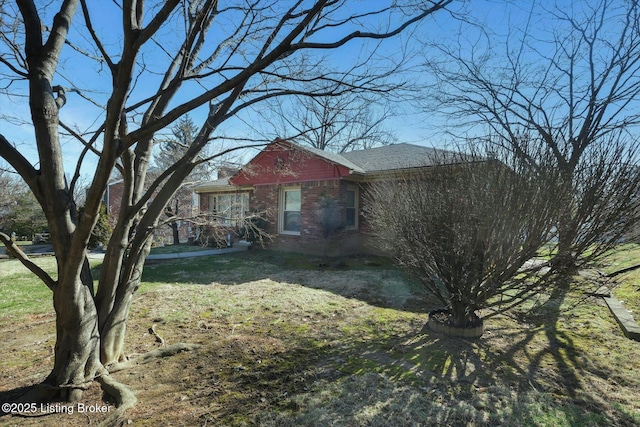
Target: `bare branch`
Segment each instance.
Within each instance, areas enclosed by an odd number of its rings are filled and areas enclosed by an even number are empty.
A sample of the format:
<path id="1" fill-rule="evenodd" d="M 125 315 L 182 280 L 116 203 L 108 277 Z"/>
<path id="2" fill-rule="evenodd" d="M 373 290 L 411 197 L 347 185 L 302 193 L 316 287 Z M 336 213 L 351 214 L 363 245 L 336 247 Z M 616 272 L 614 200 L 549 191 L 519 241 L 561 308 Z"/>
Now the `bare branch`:
<path id="1" fill-rule="evenodd" d="M 14 243 L 9 236 L 4 233 L 0 232 L 0 240 L 5 246 L 7 252 L 17 259 L 28 269 L 41 279 L 46 286 L 53 291 L 57 285 L 57 283 L 49 274 L 36 264 L 32 262 L 26 254 L 21 250 L 19 246 Z"/>
<path id="2" fill-rule="evenodd" d="M 483 309 L 491 308 L 502 311 L 522 303 L 544 289 L 550 276 L 541 272 L 547 263 L 536 260 L 539 249 L 553 238 L 553 220 L 557 211 L 556 199 L 546 193 L 557 186 L 554 173 L 540 172 L 507 150 L 476 152 L 470 155 L 456 154 L 442 154 L 431 167 L 425 167 L 394 179 L 372 184 L 365 197 L 365 215 L 381 250 L 393 253 L 396 260 L 451 312 L 453 325 L 464 327 Z M 540 163 L 544 161 L 541 151 L 528 153 Z"/>
<path id="3" fill-rule="evenodd" d="M 93 26 L 91 17 L 85 0 L 80 0 L 81 2 L 82 10 L 86 26 L 88 31 L 96 46 L 102 55 L 102 60 L 106 61 L 109 68 L 113 71 L 115 71 L 115 66 L 95 31 Z"/>
<path id="4" fill-rule="evenodd" d="M 430 62 L 429 67 L 439 79 L 438 106 L 449 111 L 464 132 L 490 129 L 494 140 L 500 146 L 509 147 L 521 157 L 526 156 L 522 146 L 533 143 L 546 147 L 565 183 L 562 192 L 567 210 L 557 219 L 561 242 L 556 267 L 564 263 L 576 267 L 600 258 L 638 219 L 638 212 L 634 211 L 635 197 L 628 193 L 628 181 L 635 182 L 637 175 L 631 165 L 637 165 L 636 140 L 628 135 L 632 127 L 640 124 L 640 34 L 637 30 L 640 23 L 640 7 L 637 2 L 600 2 L 577 13 L 555 8 L 541 12 L 554 20 L 553 30 L 547 33 L 539 30 L 536 35 L 528 26 L 516 39 L 518 50 L 510 49 L 514 35 L 510 34 L 505 41 L 506 50 L 501 57 L 496 55 L 495 41 L 499 36 L 490 36 L 493 44 L 483 52 L 478 52 L 476 46 L 458 46 L 456 51 L 440 45 L 440 52 L 451 60 L 447 63 Z M 528 23 L 538 11 L 533 8 Z M 633 202 L 622 203 L 624 197 Z"/>
<path id="5" fill-rule="evenodd" d="M 396 28 L 390 31 L 383 33 L 364 32 L 358 31 L 348 34 L 341 39 L 332 43 L 312 42 L 305 42 L 303 41 L 292 45 L 292 49 L 333 49 L 344 45 L 348 42 L 355 39 L 374 39 L 378 40 L 383 39 L 390 38 L 399 34 L 409 26 L 421 20 L 435 12 L 448 6 L 453 0 L 442 0 L 431 4 L 433 5 L 429 8 L 423 9 L 423 12 L 406 21 Z"/>
<path id="6" fill-rule="evenodd" d="M 0 135 L 0 156 L 4 159 L 17 171 L 37 197 L 38 198 L 42 198 L 41 190 L 37 183 L 38 172 L 24 156 L 2 135 Z"/>

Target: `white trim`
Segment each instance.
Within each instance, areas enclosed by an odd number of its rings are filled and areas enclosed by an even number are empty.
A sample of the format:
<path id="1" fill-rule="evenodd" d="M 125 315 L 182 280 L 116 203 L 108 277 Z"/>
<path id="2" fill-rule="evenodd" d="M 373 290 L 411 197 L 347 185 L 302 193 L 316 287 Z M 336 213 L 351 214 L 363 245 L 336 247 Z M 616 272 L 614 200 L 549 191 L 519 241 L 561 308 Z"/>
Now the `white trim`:
<path id="1" fill-rule="evenodd" d="M 302 213 L 302 195 L 301 186 L 284 186 L 279 189 L 278 200 L 278 233 L 285 235 L 301 235 L 300 230 L 296 231 L 288 230 L 284 229 L 285 196 L 286 192 L 295 191 L 299 192 L 300 196 L 300 209 L 299 214 L 301 220 Z M 301 230 L 301 221 L 300 222 L 300 228 Z"/>
<path id="2" fill-rule="evenodd" d="M 206 194 L 208 207 L 208 212 L 212 213 L 217 217 L 215 221 L 218 225 L 227 226 L 236 226 L 246 214 L 249 210 L 250 202 L 250 192 L 228 192 L 226 193 L 214 193 Z M 219 211 L 222 198 L 228 198 L 223 205 L 224 209 L 221 213 Z"/>

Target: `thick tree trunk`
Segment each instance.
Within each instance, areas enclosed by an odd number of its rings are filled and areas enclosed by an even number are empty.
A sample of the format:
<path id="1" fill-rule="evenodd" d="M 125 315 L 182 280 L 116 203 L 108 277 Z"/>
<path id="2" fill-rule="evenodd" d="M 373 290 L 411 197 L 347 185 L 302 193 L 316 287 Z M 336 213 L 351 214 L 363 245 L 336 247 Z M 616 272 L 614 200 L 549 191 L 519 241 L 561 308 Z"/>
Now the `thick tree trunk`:
<path id="1" fill-rule="evenodd" d="M 133 298 L 133 294 L 127 299 L 119 302 L 109 314 L 102 328 L 100 347 L 100 357 L 105 366 L 126 361 L 125 346 L 125 341 L 127 325 L 127 320 Z"/>
<path id="2" fill-rule="evenodd" d="M 561 196 L 558 200 L 566 201 L 565 205 L 560 213 L 557 224 L 558 238 L 558 244 L 556 253 L 551 260 L 551 265 L 554 270 L 562 276 L 569 276 L 575 269 L 575 261 L 573 253 L 577 230 L 577 225 L 574 218 L 574 199 L 575 195 L 573 182 L 575 165 L 566 165 L 560 169 L 561 177 L 561 185 L 559 189 Z"/>
<path id="3" fill-rule="evenodd" d="M 466 327 L 472 319 L 473 315 L 468 313 L 468 307 L 463 303 L 458 301 L 452 300 L 451 315 L 451 319 L 453 326 L 458 327 Z"/>
<path id="4" fill-rule="evenodd" d="M 74 401 L 78 400 L 87 384 L 95 379 L 104 370 L 99 358 L 100 337 L 98 331 L 98 320 L 97 311 L 93 299 L 92 282 L 86 283 L 86 273 L 79 277 L 60 277 L 53 294 L 53 301 L 56 314 L 56 328 L 57 338 L 55 348 L 55 357 L 53 370 L 44 383 L 53 386 L 58 392 L 53 397 L 65 400 Z"/>
<path id="5" fill-rule="evenodd" d="M 103 265 L 119 266 L 118 274 L 104 274 L 101 278 L 97 299 L 98 303 L 99 329 L 101 338 L 100 349 L 100 359 L 104 366 L 108 366 L 126 361 L 125 346 L 125 340 L 127 325 L 127 320 L 134 296 L 140 285 L 143 267 L 151 246 L 152 237 L 148 235 L 148 239 L 143 239 L 143 244 L 139 252 L 135 250 L 135 246 L 129 252 L 116 250 L 107 253 Z"/>

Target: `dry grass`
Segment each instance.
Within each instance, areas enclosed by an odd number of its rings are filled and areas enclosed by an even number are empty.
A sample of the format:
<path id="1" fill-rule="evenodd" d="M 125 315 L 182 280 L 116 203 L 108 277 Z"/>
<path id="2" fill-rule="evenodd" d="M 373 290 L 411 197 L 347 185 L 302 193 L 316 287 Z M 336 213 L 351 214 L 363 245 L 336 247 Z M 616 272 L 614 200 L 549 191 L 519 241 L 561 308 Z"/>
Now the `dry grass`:
<path id="1" fill-rule="evenodd" d="M 158 347 L 146 330 L 153 324 L 168 344 L 184 341 L 204 344 L 202 348 L 115 374 L 136 391 L 139 403 L 127 415 L 134 426 L 158 425 L 367 426 L 411 425 L 508 426 L 630 426 L 639 424 L 640 361 L 634 357 L 639 344 L 623 337 L 605 306 L 597 299 L 569 293 L 544 298 L 511 315 L 490 319 L 484 337 L 474 341 L 446 338 L 421 330 L 434 303 L 398 272 L 385 263 L 352 258 L 338 268 L 318 269 L 316 260 L 290 255 L 260 251 L 161 263 L 149 265 L 129 322 L 128 347 L 133 354 Z M 9 308 L 0 313 L 0 355 L 0 397 L 10 396 L 12 390 L 43 379 L 50 369 L 54 326 L 48 297 L 36 296 L 30 304 L 43 306 L 41 314 L 27 314 L 14 300 L 27 297 L 14 284 L 24 272 L 6 273 L 0 265 L 0 304 Z M 1 417 L 0 425 L 85 425 L 99 421 L 97 416 L 59 414 L 38 418 Z M 98 390 L 91 390 L 86 399 L 97 399 Z"/>
<path id="2" fill-rule="evenodd" d="M 625 305 L 627 309 L 636 315 L 637 320 L 640 320 L 639 312 L 640 314 L 640 269 L 636 269 L 617 277 L 612 285 L 615 286 L 615 294 Z M 603 268 L 606 273 L 610 273 L 625 268 L 640 264 L 640 245 L 636 244 L 629 244 L 623 246 L 619 252 L 610 257 L 609 261 Z"/>

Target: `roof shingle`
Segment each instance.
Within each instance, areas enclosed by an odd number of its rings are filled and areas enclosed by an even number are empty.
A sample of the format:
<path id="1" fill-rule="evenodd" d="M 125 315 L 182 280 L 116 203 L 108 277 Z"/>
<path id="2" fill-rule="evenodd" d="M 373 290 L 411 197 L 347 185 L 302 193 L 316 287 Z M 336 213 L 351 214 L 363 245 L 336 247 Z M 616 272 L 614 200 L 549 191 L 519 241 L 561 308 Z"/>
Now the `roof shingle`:
<path id="1" fill-rule="evenodd" d="M 440 164 L 455 163 L 461 160 L 460 154 L 451 151 L 405 143 L 399 143 L 370 149 L 347 152 L 341 154 L 342 157 L 357 165 L 366 173 L 404 169 L 428 166 L 432 166 Z"/>

